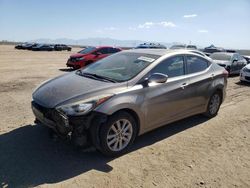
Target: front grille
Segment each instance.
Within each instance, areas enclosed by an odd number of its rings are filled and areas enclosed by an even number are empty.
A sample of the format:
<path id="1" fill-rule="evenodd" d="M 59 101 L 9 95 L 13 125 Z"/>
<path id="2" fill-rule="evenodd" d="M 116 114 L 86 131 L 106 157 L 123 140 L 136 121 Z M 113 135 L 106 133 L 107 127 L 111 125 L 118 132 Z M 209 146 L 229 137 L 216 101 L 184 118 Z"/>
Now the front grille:
<path id="1" fill-rule="evenodd" d="M 77 59 L 76 58 L 70 57 L 70 61 L 73 62 L 77 62 Z"/>
<path id="2" fill-rule="evenodd" d="M 245 79 L 250 81 L 250 77 L 246 76 L 245 75 Z"/>

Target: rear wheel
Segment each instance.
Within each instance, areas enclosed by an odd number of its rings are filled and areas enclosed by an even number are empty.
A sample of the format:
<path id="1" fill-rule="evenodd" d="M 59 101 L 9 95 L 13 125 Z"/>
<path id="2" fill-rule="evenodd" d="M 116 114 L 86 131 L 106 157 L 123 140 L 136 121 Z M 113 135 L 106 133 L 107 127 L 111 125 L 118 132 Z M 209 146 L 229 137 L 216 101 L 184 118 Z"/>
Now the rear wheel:
<path id="1" fill-rule="evenodd" d="M 125 153 L 132 144 L 134 141 L 137 134 L 137 127 L 136 122 L 132 116 L 129 113 L 121 111 L 111 116 L 106 124 L 101 126 L 100 133 L 100 150 L 104 155 L 109 156 L 116 156 Z"/>
<path id="2" fill-rule="evenodd" d="M 211 118 L 217 115 L 218 112 L 221 104 L 222 102 L 222 97 L 220 93 L 219 92 L 215 92 L 210 98 L 207 108 L 207 110 L 205 114 L 207 117 Z"/>

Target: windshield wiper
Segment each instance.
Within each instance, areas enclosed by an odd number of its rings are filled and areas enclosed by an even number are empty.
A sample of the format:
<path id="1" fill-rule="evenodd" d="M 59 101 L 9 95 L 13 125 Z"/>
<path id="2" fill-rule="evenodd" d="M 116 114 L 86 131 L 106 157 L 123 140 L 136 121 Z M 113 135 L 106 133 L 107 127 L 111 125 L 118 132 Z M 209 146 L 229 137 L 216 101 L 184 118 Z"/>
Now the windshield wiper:
<path id="1" fill-rule="evenodd" d="M 79 74 L 83 76 L 95 79 L 108 81 L 114 83 L 118 82 L 117 81 L 111 78 L 100 75 L 95 74 L 93 73 L 83 72 L 79 70 L 79 72 L 76 72 Z"/>

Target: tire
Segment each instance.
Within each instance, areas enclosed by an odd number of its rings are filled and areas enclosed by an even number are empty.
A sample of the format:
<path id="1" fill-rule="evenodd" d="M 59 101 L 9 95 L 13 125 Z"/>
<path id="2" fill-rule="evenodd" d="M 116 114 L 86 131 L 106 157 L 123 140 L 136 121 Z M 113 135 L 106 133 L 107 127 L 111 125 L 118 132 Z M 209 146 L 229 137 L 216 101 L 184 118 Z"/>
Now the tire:
<path id="1" fill-rule="evenodd" d="M 217 114 L 220 108 L 220 106 L 222 102 L 222 97 L 220 92 L 216 92 L 210 97 L 209 102 L 207 108 L 207 110 L 204 115 L 210 118 L 215 117 Z"/>
<path id="2" fill-rule="evenodd" d="M 106 124 L 104 124 L 100 127 L 100 131 L 99 135 L 100 139 L 100 146 L 98 149 L 101 153 L 107 156 L 111 157 L 118 156 L 125 153 L 133 143 L 137 134 L 137 125 L 135 119 L 128 113 L 124 111 L 123 111 L 116 113 L 110 117 L 109 118 Z"/>

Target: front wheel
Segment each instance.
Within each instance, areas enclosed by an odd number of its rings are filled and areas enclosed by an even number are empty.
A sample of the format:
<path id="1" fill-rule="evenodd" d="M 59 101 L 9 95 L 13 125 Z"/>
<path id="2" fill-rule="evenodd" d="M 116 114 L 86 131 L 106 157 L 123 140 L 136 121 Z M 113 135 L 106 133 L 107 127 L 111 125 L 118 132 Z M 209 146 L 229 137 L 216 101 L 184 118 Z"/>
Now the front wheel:
<path id="1" fill-rule="evenodd" d="M 132 144 L 134 141 L 137 134 L 137 127 L 136 122 L 132 116 L 129 113 L 121 111 L 111 116 L 106 124 L 101 126 L 100 133 L 100 150 L 104 155 L 109 156 L 117 156 L 122 154 L 125 153 Z"/>
<path id="2" fill-rule="evenodd" d="M 215 92 L 210 98 L 207 108 L 207 112 L 206 110 L 205 115 L 206 116 L 210 118 L 215 117 L 217 114 L 219 110 L 220 106 L 222 102 L 222 97 L 220 93 L 219 92 Z"/>

